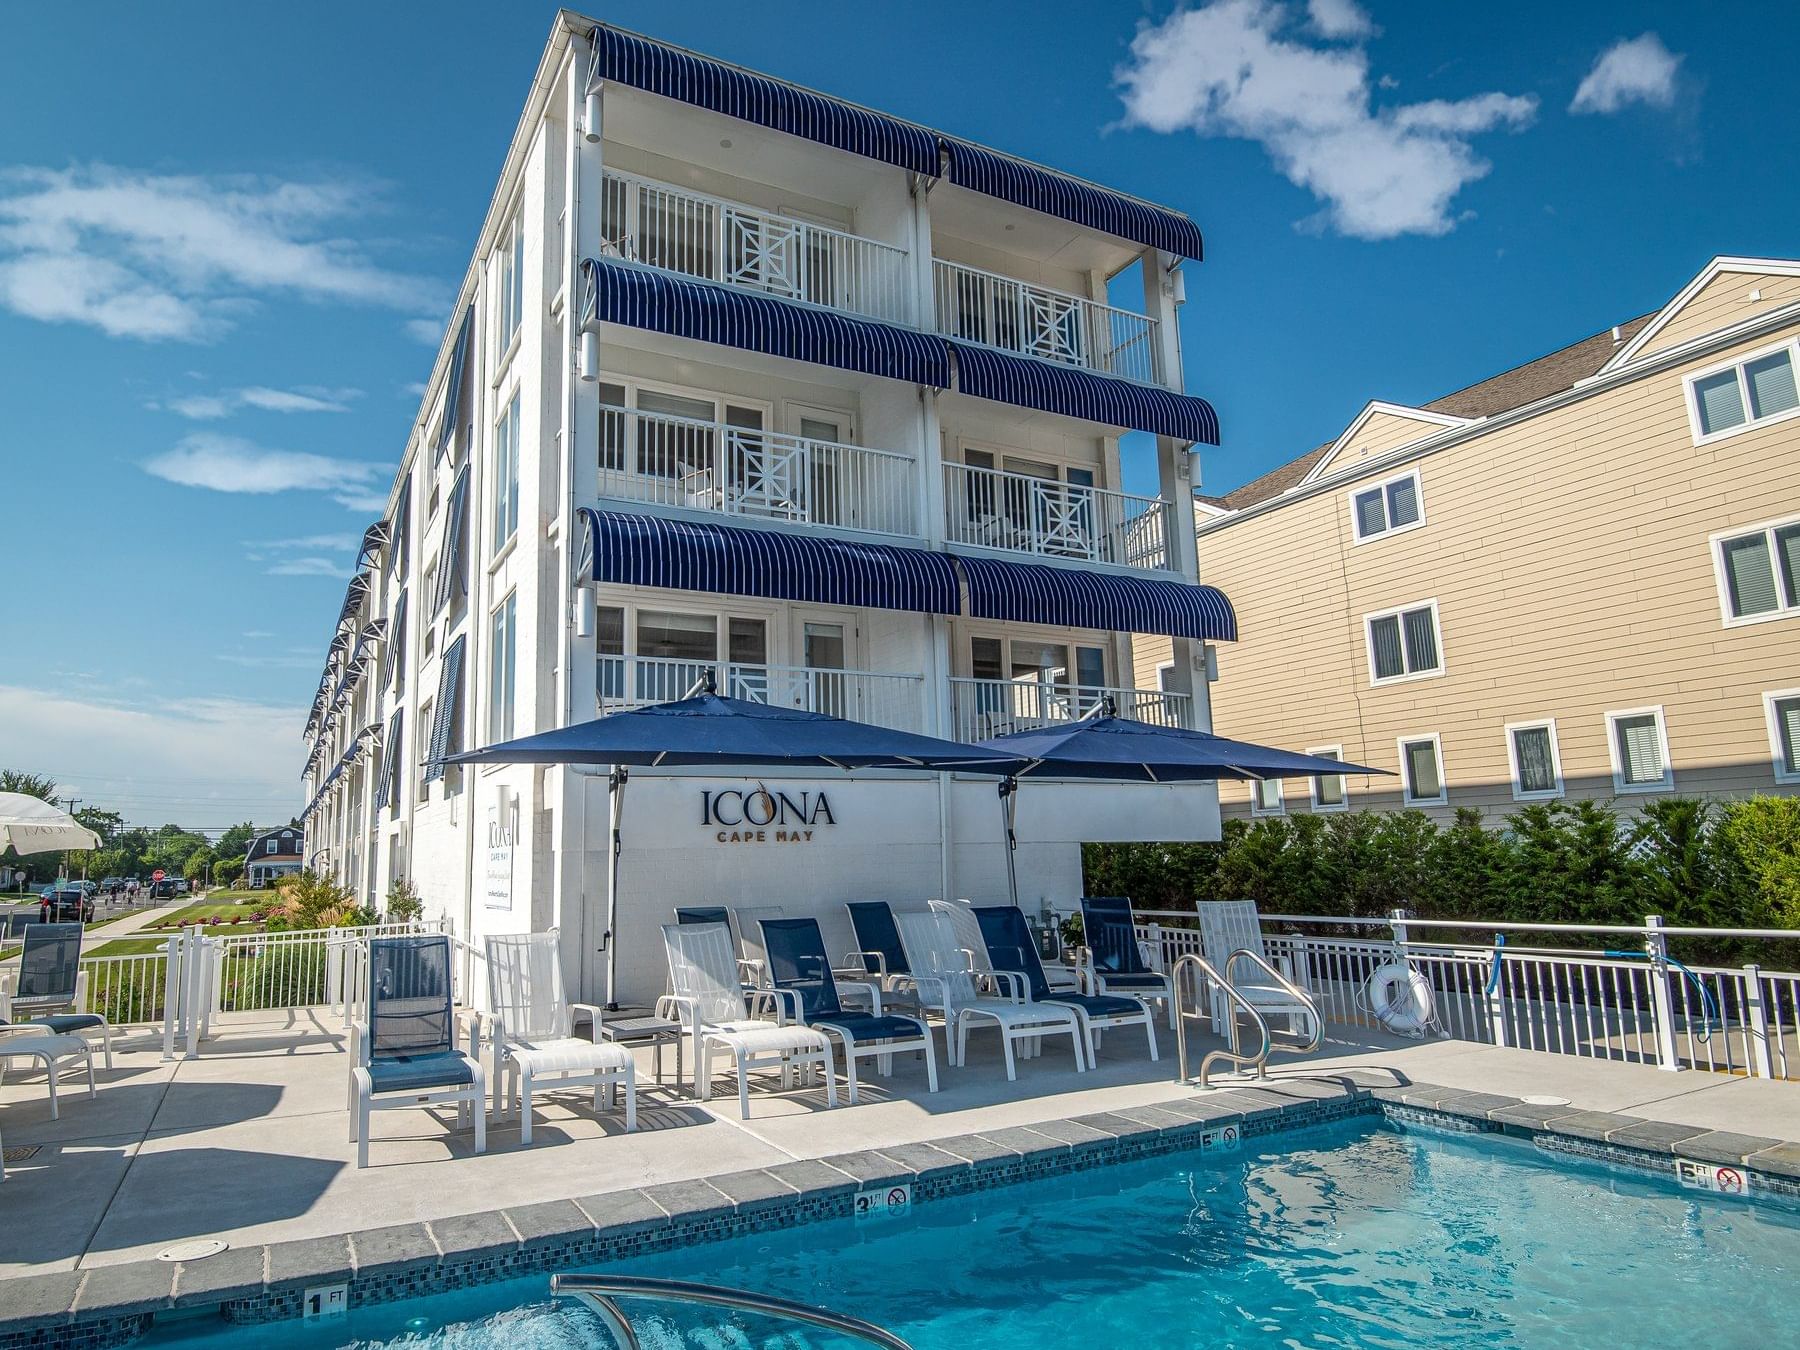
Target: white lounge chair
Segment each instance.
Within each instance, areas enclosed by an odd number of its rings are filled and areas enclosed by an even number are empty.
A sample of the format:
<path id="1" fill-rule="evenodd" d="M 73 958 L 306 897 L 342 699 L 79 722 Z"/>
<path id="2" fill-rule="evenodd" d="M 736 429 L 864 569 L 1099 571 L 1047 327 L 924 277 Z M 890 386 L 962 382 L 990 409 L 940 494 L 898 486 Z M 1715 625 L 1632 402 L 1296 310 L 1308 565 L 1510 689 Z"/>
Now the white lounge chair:
<path id="1" fill-rule="evenodd" d="M 967 899 L 959 899 L 954 901 L 932 900 L 929 908 L 948 919 L 960 947 L 968 953 L 970 968 L 979 974 L 995 974 L 980 926 Z M 1039 960 L 1049 988 L 1059 991 L 1076 991 L 1081 987 L 1077 972 L 1059 962 L 1045 965 Z M 1015 979 L 1014 991 L 1023 996 L 1023 986 L 1016 977 L 1009 977 Z"/>
<path id="2" fill-rule="evenodd" d="M 1034 1054 L 1039 1037 L 1069 1035 L 1078 1073 L 1086 1068 L 1079 1022 L 1074 1010 L 1060 1005 L 1027 1003 L 1020 997 L 984 993 L 947 918 L 939 913 L 902 913 L 894 916 L 921 1006 L 943 1013 L 947 1060 L 954 1065 L 964 1062 L 968 1031 L 972 1023 L 993 1024 L 1000 1031 L 1008 1080 L 1016 1081 L 1015 1044 L 1023 1043 L 1026 1058 Z M 1008 984 L 1023 985 L 1009 979 Z"/>
<path id="3" fill-rule="evenodd" d="M 535 1089 L 592 1087 L 594 1111 L 600 1112 L 602 1086 L 614 1106 L 620 1086 L 625 1090 L 625 1130 L 636 1129 L 635 1060 L 626 1046 L 573 1036 L 574 1014 L 585 1013 L 597 1038 L 603 1015 L 598 1007 L 566 1002 L 558 953 L 559 933 L 554 929 L 544 933 L 488 937 L 486 947 L 490 1008 L 485 1024 L 494 1050 L 493 1104 L 496 1115 L 509 1115 L 516 1098 L 520 1113 L 522 1145 L 532 1143 L 532 1097 Z"/>
<path id="4" fill-rule="evenodd" d="M 1232 956 L 1245 950 L 1268 962 L 1255 901 L 1200 901 L 1195 903 L 1199 918 L 1203 955 L 1216 971 L 1262 1013 L 1287 1016 L 1291 1033 L 1303 1037 L 1302 1024 L 1311 1025 L 1315 1010 L 1269 979 L 1253 962 Z M 1223 990 L 1211 988 L 1211 1015 L 1215 1034 L 1227 1036 L 1234 1006 Z M 1307 982 L 1284 958 L 1269 962 L 1303 990 Z"/>
<path id="5" fill-rule="evenodd" d="M 18 968 L 0 972 L 0 1021 L 36 1025 L 56 1035 L 100 1036 L 108 1069 L 113 1067 L 110 1024 L 104 1015 L 86 1009 L 88 973 L 80 969 L 79 958 L 84 926 L 78 922 L 30 924 L 25 929 Z"/>
<path id="6" fill-rule="evenodd" d="M 88 1094 L 90 1101 L 96 1094 L 92 1047 L 81 1035 L 54 1033 L 41 1024 L 0 1023 L 0 1083 L 14 1058 L 33 1059 L 43 1065 L 46 1071 L 51 1120 L 59 1116 L 57 1094 L 59 1076 L 67 1065 L 82 1063 L 86 1066 Z"/>
<path id="7" fill-rule="evenodd" d="M 712 1054 L 718 1049 L 730 1054 L 735 1062 L 741 1118 L 748 1119 L 748 1073 L 754 1069 L 780 1069 L 784 1089 L 792 1083 L 794 1070 L 821 1069 L 825 1078 L 828 1108 L 837 1106 L 830 1044 L 822 1032 L 802 1025 L 783 1025 L 773 1018 L 749 1015 L 727 924 L 671 924 L 662 927 L 672 991 L 659 1000 L 658 1015 L 681 1022 L 693 1038 L 696 1094 L 700 1100 L 710 1099 Z M 772 994 L 756 994 L 760 1007 L 774 1007 Z"/>

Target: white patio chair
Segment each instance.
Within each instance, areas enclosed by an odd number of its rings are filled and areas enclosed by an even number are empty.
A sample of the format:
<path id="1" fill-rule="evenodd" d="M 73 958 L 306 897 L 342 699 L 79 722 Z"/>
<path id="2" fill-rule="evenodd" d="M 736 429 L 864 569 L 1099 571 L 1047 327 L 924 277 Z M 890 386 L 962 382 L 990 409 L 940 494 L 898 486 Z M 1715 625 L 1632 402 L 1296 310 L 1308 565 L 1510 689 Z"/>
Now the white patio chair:
<path id="1" fill-rule="evenodd" d="M 727 924 L 671 924 L 662 927 L 672 991 L 659 1000 L 657 1015 L 681 1022 L 693 1039 L 696 1095 L 702 1101 L 710 1099 L 712 1054 L 718 1049 L 730 1054 L 735 1062 L 741 1118 L 748 1119 L 748 1074 L 755 1069 L 779 1069 L 784 1090 L 792 1084 L 795 1070 L 823 1070 L 829 1108 L 837 1105 L 830 1044 L 823 1032 L 800 1025 L 782 1025 L 774 1018 L 749 1015 Z M 759 1007 L 774 1008 L 773 995 L 755 994 Z"/>
<path id="2" fill-rule="evenodd" d="M 558 952 L 559 932 L 554 929 L 544 933 L 487 937 L 486 946 L 490 1009 L 485 1020 L 494 1052 L 493 1111 L 500 1118 L 510 1113 L 516 1100 L 520 1113 L 522 1145 L 532 1143 L 532 1101 L 534 1090 L 591 1086 L 595 1112 L 601 1111 L 601 1089 L 606 1087 L 610 1106 L 615 1106 L 620 1086 L 625 1090 L 625 1130 L 636 1129 L 635 1060 L 625 1045 L 573 1036 L 574 1014 L 585 1013 L 597 1038 L 602 1019 L 599 1007 L 569 1003 L 565 997 Z"/>
<path id="3" fill-rule="evenodd" d="M 1213 968 L 1262 1013 L 1287 1016 L 1291 1033 L 1300 1037 L 1302 1024 L 1312 1022 L 1313 1009 L 1273 982 L 1251 962 L 1231 959 L 1234 953 L 1245 950 L 1268 961 L 1255 901 L 1197 901 L 1203 955 Z M 1215 1035 L 1228 1035 L 1233 1006 L 1227 994 L 1215 986 L 1211 988 L 1211 1015 Z M 1308 986 L 1302 974 L 1297 974 L 1285 957 L 1269 962 L 1303 990 Z"/>
<path id="4" fill-rule="evenodd" d="M 35 1025 L 57 1035 L 100 1036 L 108 1069 L 113 1067 L 110 1023 L 103 1014 L 87 1010 L 88 973 L 80 968 L 79 958 L 84 926 L 77 922 L 37 923 L 26 926 L 18 968 L 0 972 L 0 1021 Z"/>
<path id="5" fill-rule="evenodd" d="M 1015 1044 L 1023 1043 L 1025 1058 L 1034 1055 L 1039 1037 L 1068 1034 L 1079 1073 L 1086 1068 L 1079 1022 L 1074 1010 L 1056 1005 L 1026 1003 L 1022 998 L 981 992 L 964 949 L 948 918 L 940 912 L 894 914 L 922 1008 L 938 1010 L 944 1018 L 947 1061 L 954 1066 L 963 1063 L 970 1023 L 991 1023 L 999 1029 L 1009 1081 L 1016 1081 Z"/>
<path id="6" fill-rule="evenodd" d="M 958 944 L 968 954 L 969 968 L 980 975 L 995 975 L 995 971 L 979 924 L 974 916 L 970 901 L 960 898 L 955 901 L 932 900 L 929 905 L 933 911 L 946 917 L 950 923 Z M 1050 988 L 1060 991 L 1076 991 L 1080 984 L 1076 971 L 1058 962 L 1044 965 L 1044 973 Z M 1023 983 L 1020 977 L 1001 974 L 1001 984 L 1011 981 L 1012 987 L 999 989 L 1003 993 L 1015 993 L 1023 997 Z"/>
<path id="7" fill-rule="evenodd" d="M 0 1083 L 15 1058 L 32 1059 L 43 1065 L 46 1073 L 51 1119 L 56 1120 L 59 1114 L 57 1094 L 59 1077 L 66 1066 L 85 1062 L 89 1099 L 93 1099 L 96 1093 L 92 1047 L 84 1037 L 76 1034 L 55 1034 L 42 1024 L 0 1024 Z"/>

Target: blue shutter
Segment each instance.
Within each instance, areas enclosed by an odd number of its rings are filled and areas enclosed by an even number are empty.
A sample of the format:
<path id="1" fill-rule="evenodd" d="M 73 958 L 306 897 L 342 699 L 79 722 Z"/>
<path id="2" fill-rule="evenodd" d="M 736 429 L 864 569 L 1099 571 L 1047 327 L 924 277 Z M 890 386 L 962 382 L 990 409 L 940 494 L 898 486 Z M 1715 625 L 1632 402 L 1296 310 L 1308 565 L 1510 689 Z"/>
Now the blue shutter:
<path id="1" fill-rule="evenodd" d="M 464 311 L 453 352 L 447 380 L 445 404 L 434 449 L 434 457 L 442 456 L 449 447 L 452 436 L 461 424 L 459 413 L 467 402 L 472 411 L 473 400 L 465 400 L 465 388 L 472 357 L 473 331 L 473 304 Z"/>
<path id="2" fill-rule="evenodd" d="M 434 618 L 445 610 L 455 598 L 469 593 L 465 556 L 467 528 L 469 464 L 465 463 L 459 471 L 448 501 L 443 545 L 439 552 L 432 604 L 432 614 Z"/>
<path id="3" fill-rule="evenodd" d="M 389 722 L 379 782 L 373 806 L 378 810 L 397 801 L 397 769 L 402 741 L 403 721 L 403 710 L 396 710 Z"/>
<path id="4" fill-rule="evenodd" d="M 429 782 L 441 779 L 445 773 L 444 756 L 460 749 L 460 707 L 465 636 L 458 636 L 446 650 L 442 659 L 425 780 Z"/>

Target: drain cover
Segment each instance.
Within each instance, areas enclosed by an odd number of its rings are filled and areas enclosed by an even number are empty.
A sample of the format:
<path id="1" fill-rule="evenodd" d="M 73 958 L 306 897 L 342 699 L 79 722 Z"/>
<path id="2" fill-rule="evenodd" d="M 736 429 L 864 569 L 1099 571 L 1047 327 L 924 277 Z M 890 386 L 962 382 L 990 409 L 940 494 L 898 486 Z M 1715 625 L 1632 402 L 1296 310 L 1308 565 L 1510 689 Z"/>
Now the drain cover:
<path id="1" fill-rule="evenodd" d="M 1520 1099 L 1526 1104 L 1537 1106 L 1550 1107 L 1566 1106 L 1571 1104 L 1569 1099 L 1553 1095 L 1529 1095 Z"/>
<path id="2" fill-rule="evenodd" d="M 8 1163 L 18 1163 L 26 1161 L 36 1156 L 41 1150 L 41 1146 L 16 1146 L 3 1148 L 3 1162 Z"/>
<path id="3" fill-rule="evenodd" d="M 228 1249 L 228 1243 L 218 1240 L 195 1240 L 174 1245 L 159 1252 L 156 1259 L 163 1262 L 186 1262 L 200 1260 L 220 1253 Z"/>

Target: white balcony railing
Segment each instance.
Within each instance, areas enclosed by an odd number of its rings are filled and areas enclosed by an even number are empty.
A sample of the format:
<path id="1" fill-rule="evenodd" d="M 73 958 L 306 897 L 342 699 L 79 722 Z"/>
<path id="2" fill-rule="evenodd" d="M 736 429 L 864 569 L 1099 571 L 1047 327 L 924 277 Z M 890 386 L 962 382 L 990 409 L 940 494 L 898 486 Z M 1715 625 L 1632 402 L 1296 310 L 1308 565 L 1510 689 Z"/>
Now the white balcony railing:
<path id="1" fill-rule="evenodd" d="M 1150 569 L 1169 569 L 1168 504 L 1161 499 L 1072 484 L 1002 470 L 945 463 L 946 526 L 949 542 L 1056 557 Z"/>
<path id="2" fill-rule="evenodd" d="M 1157 691 L 1048 682 L 1031 679 L 1008 680 L 956 677 L 950 680 L 954 740 L 975 742 L 1010 733 L 1068 722 L 1085 715 L 1111 696 L 1118 715 L 1158 726 L 1191 727 L 1189 695 Z"/>
<path id="3" fill-rule="evenodd" d="M 606 406 L 600 422 L 598 488 L 602 497 L 799 523 L 833 526 L 907 536 L 919 535 L 916 461 L 898 453 L 786 434 Z"/>
<path id="4" fill-rule="evenodd" d="M 1150 384 L 1161 384 L 1163 376 L 1156 320 L 1131 311 L 968 266 L 934 259 L 935 317 L 938 331 L 945 335 Z"/>
<path id="5" fill-rule="evenodd" d="M 923 731 L 923 677 L 917 675 L 743 663 L 611 655 L 601 655 L 597 666 L 597 710 L 600 715 L 682 698 L 710 671 L 714 674 L 721 694 L 774 706 L 791 707 L 902 730 Z"/>
<path id="6" fill-rule="evenodd" d="M 608 169 L 603 177 L 601 231 L 608 253 L 654 267 L 896 323 L 913 324 L 906 250 L 829 227 L 769 213 L 748 206 Z"/>

